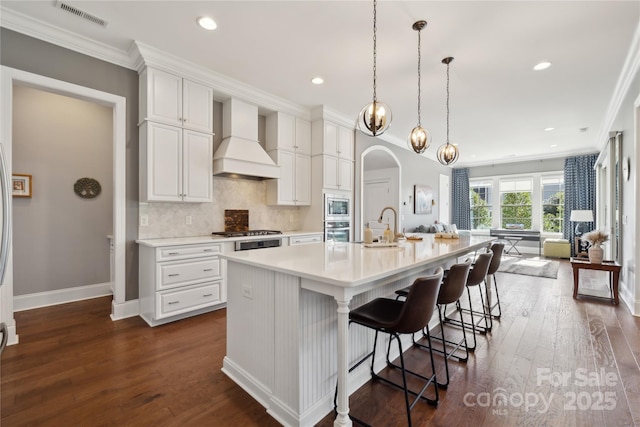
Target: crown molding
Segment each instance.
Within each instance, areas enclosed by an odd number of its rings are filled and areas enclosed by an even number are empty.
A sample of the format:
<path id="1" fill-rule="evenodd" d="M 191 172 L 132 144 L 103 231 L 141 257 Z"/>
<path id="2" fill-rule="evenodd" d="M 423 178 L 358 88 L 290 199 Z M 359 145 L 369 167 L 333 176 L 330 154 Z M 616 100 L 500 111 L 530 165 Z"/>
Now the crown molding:
<path id="1" fill-rule="evenodd" d="M 135 64 L 128 52 L 107 45 L 60 28 L 43 21 L 35 19 L 0 5 L 0 26 L 73 51 L 130 69 L 135 69 Z"/>
<path id="2" fill-rule="evenodd" d="M 599 151 L 604 150 L 609 138 L 609 133 L 617 116 L 634 79 L 640 70 L 640 23 L 639 23 L 632 39 L 630 48 L 626 58 L 621 72 L 617 82 L 607 109 L 606 115 L 598 132 L 596 142 Z"/>
<path id="3" fill-rule="evenodd" d="M 141 59 L 136 70 L 140 72 L 146 67 L 150 67 L 173 73 L 213 88 L 216 101 L 222 102 L 230 98 L 238 98 L 256 105 L 264 112 L 274 111 L 285 112 L 304 119 L 310 119 L 310 112 L 307 108 L 237 80 L 211 70 L 141 42 L 134 41 L 135 48 Z"/>

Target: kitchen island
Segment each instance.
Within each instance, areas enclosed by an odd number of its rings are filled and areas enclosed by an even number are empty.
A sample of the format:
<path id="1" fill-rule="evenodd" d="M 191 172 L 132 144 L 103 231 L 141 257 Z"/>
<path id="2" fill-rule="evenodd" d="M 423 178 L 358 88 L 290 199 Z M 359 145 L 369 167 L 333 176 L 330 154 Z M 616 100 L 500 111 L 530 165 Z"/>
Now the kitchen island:
<path id="1" fill-rule="evenodd" d="M 336 379 L 339 377 L 337 426 L 352 426 L 348 413 L 348 395 L 369 380 L 368 368 L 363 366 L 349 375 L 349 385 L 346 380 L 349 363 L 371 350 L 373 335 L 362 328 L 348 329 L 349 310 L 377 297 L 391 295 L 395 290 L 409 285 L 417 277 L 428 274 L 437 266 L 455 262 L 457 258 L 488 246 L 494 238 L 463 236 L 458 239 L 437 239 L 432 235 L 425 234 L 422 241 L 405 241 L 394 247 L 368 248 L 361 244 L 328 242 L 222 254 L 227 261 L 227 352 L 223 364 L 223 372 L 261 403 L 274 418 L 284 425 L 299 426 L 313 426 L 332 410 Z M 382 357 L 376 361 L 375 370 L 381 370 L 385 364 Z"/>

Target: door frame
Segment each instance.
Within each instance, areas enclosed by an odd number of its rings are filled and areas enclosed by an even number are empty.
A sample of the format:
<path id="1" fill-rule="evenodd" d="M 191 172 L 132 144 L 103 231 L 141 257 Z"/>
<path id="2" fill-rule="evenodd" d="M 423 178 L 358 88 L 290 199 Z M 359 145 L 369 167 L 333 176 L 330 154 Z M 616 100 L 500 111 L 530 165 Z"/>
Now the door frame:
<path id="1" fill-rule="evenodd" d="M 114 199 L 113 204 L 114 288 L 111 318 L 115 320 L 124 317 L 126 290 L 125 286 L 126 196 L 126 98 L 124 97 L 12 68 L 1 65 L 0 72 L 0 143 L 4 143 L 7 160 L 7 172 L 11 171 L 13 100 L 13 85 L 21 85 L 99 104 L 113 108 L 113 177 Z M 6 277 L 0 289 L 0 304 L 3 321 L 7 324 L 9 333 L 9 344 L 18 343 L 13 307 L 14 288 L 13 290 L 12 243 L 10 240 Z M 8 228 L 12 228 L 11 221 Z"/>

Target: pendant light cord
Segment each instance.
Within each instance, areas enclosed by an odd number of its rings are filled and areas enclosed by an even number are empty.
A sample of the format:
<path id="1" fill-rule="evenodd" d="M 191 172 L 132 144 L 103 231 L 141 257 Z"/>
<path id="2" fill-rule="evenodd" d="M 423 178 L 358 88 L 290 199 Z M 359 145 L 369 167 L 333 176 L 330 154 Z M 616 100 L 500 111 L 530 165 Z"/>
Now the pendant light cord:
<path id="1" fill-rule="evenodd" d="M 446 94 L 447 98 L 446 99 L 446 143 L 449 144 L 449 63 L 447 63 L 447 77 Z"/>
<path id="2" fill-rule="evenodd" d="M 421 30 L 418 30 L 418 106 L 417 111 L 418 117 L 418 121 L 417 123 L 418 127 L 421 127 Z"/>
<path id="3" fill-rule="evenodd" d="M 373 98 L 374 104 L 377 100 L 376 91 L 376 73 L 377 69 L 376 65 L 377 51 L 376 46 L 377 38 L 376 40 L 377 22 L 377 16 L 376 9 L 377 1 L 375 0 L 373 2 Z"/>

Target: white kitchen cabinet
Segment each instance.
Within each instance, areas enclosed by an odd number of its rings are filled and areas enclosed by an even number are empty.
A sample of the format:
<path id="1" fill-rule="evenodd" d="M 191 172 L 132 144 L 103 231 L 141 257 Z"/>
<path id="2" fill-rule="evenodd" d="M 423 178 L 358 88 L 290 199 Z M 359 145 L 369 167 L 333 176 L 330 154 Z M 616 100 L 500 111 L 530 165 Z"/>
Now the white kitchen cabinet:
<path id="1" fill-rule="evenodd" d="M 280 166 L 280 178 L 267 181 L 267 203 L 274 205 L 292 205 L 305 206 L 311 204 L 311 159 L 310 155 L 311 147 L 311 126 L 310 122 L 285 113 L 277 112 L 267 117 L 266 126 L 266 146 L 269 154 L 277 165 Z"/>
<path id="2" fill-rule="evenodd" d="M 284 150 L 273 150 L 268 153 L 272 158 L 280 167 L 280 179 L 267 180 L 267 203 L 273 205 L 297 205 L 302 206 L 309 205 L 311 201 L 311 157 L 306 155 Z"/>
<path id="3" fill-rule="evenodd" d="M 144 122 L 140 127 L 140 201 L 207 202 L 211 201 L 213 141 L 213 135 L 152 122 Z"/>
<path id="4" fill-rule="evenodd" d="M 323 178 L 323 187 L 326 189 L 349 191 L 353 191 L 353 161 L 346 159 L 342 159 L 338 157 L 330 156 L 324 155 L 326 156 L 318 156 L 322 162 Z"/>
<path id="5" fill-rule="evenodd" d="M 160 247 L 139 245 L 139 314 L 151 327 L 224 307 L 226 300 L 225 263 L 218 257 L 222 250 L 222 243 L 190 244 Z"/>
<path id="6" fill-rule="evenodd" d="M 139 112 L 140 120 L 149 120 L 209 133 L 213 133 L 213 89 L 209 87 L 173 74 L 147 67 L 140 75 L 140 104 Z"/>
<path id="7" fill-rule="evenodd" d="M 269 151 L 278 149 L 283 150 L 293 151 L 299 154 L 311 155 L 311 122 L 282 112 L 277 112 L 268 116 L 266 120 L 266 150 Z"/>
<path id="8" fill-rule="evenodd" d="M 289 245 L 296 245 L 313 243 L 322 242 L 323 240 L 323 234 L 319 233 L 319 234 L 300 236 L 294 236 L 290 237 L 290 240 Z"/>
<path id="9" fill-rule="evenodd" d="M 327 120 L 320 122 L 321 126 L 316 132 L 321 132 L 314 140 L 320 141 L 321 143 L 316 144 L 312 154 L 320 154 L 333 156 L 354 161 L 354 130 L 337 124 Z"/>

